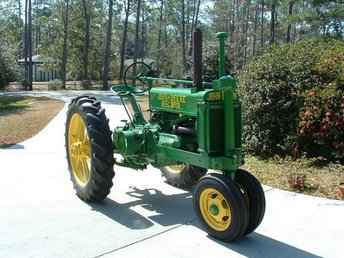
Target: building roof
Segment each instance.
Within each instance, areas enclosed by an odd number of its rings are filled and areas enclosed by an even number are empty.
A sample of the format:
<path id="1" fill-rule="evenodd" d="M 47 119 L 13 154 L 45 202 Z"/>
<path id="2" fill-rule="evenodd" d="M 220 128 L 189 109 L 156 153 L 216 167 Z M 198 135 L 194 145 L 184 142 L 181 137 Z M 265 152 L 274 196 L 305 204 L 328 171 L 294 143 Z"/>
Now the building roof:
<path id="1" fill-rule="evenodd" d="M 32 62 L 37 64 L 50 63 L 56 63 L 56 62 L 53 58 L 47 57 L 43 57 L 40 55 L 33 55 L 32 58 Z M 24 64 L 25 60 L 24 58 L 20 59 L 18 61 L 19 64 Z"/>

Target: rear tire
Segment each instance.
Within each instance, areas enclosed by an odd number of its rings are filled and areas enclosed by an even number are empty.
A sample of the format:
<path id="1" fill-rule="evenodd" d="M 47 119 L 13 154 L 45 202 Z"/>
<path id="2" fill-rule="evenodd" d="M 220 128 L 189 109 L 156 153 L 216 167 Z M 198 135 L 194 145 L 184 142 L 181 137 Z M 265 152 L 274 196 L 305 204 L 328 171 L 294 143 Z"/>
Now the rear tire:
<path id="1" fill-rule="evenodd" d="M 167 166 L 160 168 L 162 174 L 166 179 L 167 183 L 176 187 L 184 189 L 188 189 L 195 185 L 201 177 L 205 175 L 207 171 L 206 169 L 199 167 L 186 164 L 181 164 L 177 165 Z"/>
<path id="2" fill-rule="evenodd" d="M 114 161 L 111 134 L 108 124 L 108 120 L 105 115 L 105 111 L 94 97 L 86 96 L 80 96 L 73 99 L 69 105 L 67 113 L 67 117 L 65 139 L 68 164 L 72 182 L 77 195 L 81 199 L 88 202 L 99 201 L 104 200 L 109 193 L 113 184 L 112 180 L 114 176 Z"/>
<path id="3" fill-rule="evenodd" d="M 248 205 L 249 211 L 249 221 L 248 226 L 245 232 L 245 235 L 249 234 L 255 230 L 259 225 L 264 217 L 266 204 L 264 191 L 259 181 L 250 173 L 239 168 L 235 176 L 235 181 L 239 186 L 241 190 Z"/>

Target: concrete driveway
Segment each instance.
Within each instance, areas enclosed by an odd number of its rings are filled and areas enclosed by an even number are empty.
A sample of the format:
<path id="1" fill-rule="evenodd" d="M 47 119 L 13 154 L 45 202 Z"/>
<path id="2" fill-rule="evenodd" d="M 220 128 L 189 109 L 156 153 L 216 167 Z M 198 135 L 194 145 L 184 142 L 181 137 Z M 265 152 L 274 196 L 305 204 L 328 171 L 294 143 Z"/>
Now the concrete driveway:
<path id="1" fill-rule="evenodd" d="M 79 200 L 74 193 L 67 168 L 64 146 L 65 107 L 50 123 L 47 127 L 34 137 L 9 149 L 0 150 L 1 177 L 0 182 L 0 257 L 126 257 L 130 258 L 207 257 L 253 257 L 261 258 L 336 257 L 341 258 L 344 254 L 344 202 L 313 197 L 283 191 L 266 187 L 267 208 L 265 218 L 256 232 L 238 242 L 229 244 L 214 240 L 201 230 L 192 208 L 191 193 L 174 188 L 164 183 L 158 170 L 150 167 L 145 171 L 137 171 L 116 166 L 113 190 L 103 204 L 87 204 Z M 117 98 L 109 93 L 91 92 L 103 100 L 112 128 L 126 116 Z M 32 95 L 45 95 L 68 101 L 80 92 L 39 92 Z"/>

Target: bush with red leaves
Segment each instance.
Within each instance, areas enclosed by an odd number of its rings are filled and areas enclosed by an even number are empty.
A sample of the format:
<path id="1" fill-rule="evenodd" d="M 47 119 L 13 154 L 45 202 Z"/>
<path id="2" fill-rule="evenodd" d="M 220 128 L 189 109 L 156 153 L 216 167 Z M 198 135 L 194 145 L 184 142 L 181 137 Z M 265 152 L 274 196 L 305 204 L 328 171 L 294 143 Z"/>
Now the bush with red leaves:
<path id="1" fill-rule="evenodd" d="M 313 156 L 322 156 L 332 160 L 344 161 L 344 91 L 335 87 L 331 88 L 313 90 L 309 91 L 305 99 L 304 106 L 301 110 L 299 118 L 299 124 L 297 132 L 299 145 L 300 143 L 304 151 Z"/>

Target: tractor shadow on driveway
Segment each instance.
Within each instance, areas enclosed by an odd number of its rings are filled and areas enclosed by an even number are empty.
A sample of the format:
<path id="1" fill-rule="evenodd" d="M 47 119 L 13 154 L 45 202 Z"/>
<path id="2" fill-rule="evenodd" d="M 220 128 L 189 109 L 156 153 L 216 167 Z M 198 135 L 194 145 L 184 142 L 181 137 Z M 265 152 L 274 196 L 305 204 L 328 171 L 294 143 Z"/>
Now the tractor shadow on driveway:
<path id="1" fill-rule="evenodd" d="M 115 221 L 133 230 L 142 230 L 153 226 L 154 222 L 163 226 L 184 225 L 191 225 L 202 229 L 195 216 L 192 203 L 192 193 L 188 192 L 177 194 L 167 195 L 156 189 L 140 189 L 132 186 L 132 191 L 125 193 L 136 200 L 125 203 L 118 203 L 108 198 L 101 204 L 89 204 L 94 210 L 101 213 Z M 278 256 L 280 258 L 318 258 L 322 257 L 258 233 L 253 233 L 234 243 L 225 243 L 208 236 L 209 240 L 213 241 L 218 244 L 223 246 L 244 256 L 252 258 L 273 258 Z M 149 216 L 144 216 L 133 210 L 134 206 L 139 206 L 149 211 L 153 211 L 155 215 Z"/>
<path id="2" fill-rule="evenodd" d="M 142 190 L 132 186 L 132 191 L 125 193 L 136 200 L 125 203 L 118 203 L 109 198 L 107 198 L 102 204 L 92 203 L 89 204 L 92 208 L 94 210 L 101 213 L 115 221 L 131 229 L 143 229 L 148 228 L 154 225 L 154 222 L 163 226 L 170 226 L 180 224 L 188 224 L 195 219 L 192 206 L 192 194 L 188 192 L 179 194 L 170 195 L 166 195 L 157 189 L 144 189 Z M 148 211 L 154 213 L 154 215 L 150 215 L 146 217 L 137 212 L 132 209 L 133 208 L 139 206 Z"/>
<path id="3" fill-rule="evenodd" d="M 255 232 L 251 233 L 251 234 L 236 242 L 231 243 L 227 243 L 219 241 L 213 238 L 208 236 L 208 238 L 225 247 L 242 255 L 246 257 L 255 258 L 276 258 L 274 257 L 283 258 L 321 258 L 321 256 L 316 255 L 306 251 L 271 238 L 267 236 Z"/>

